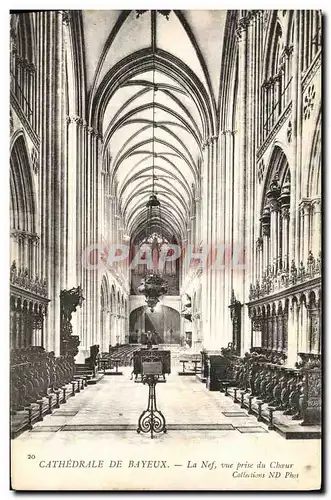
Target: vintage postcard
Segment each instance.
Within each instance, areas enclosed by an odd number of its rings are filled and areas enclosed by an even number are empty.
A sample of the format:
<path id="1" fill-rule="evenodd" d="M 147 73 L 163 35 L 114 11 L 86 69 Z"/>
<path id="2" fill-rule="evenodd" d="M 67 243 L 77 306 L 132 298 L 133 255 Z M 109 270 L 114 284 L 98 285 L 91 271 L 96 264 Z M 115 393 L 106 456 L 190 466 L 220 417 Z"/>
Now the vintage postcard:
<path id="1" fill-rule="evenodd" d="M 10 12 L 10 328 L 10 407 L 11 485 L 12 490 L 182 491 L 201 490 L 320 490 L 322 482 L 321 258 L 322 12 L 318 10 L 31 10 Z"/>

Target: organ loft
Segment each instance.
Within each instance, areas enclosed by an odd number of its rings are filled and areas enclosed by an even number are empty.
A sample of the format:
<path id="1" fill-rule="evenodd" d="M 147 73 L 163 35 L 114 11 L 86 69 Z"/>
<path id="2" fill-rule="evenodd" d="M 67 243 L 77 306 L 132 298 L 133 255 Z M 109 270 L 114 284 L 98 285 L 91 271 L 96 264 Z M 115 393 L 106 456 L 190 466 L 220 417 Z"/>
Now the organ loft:
<path id="1" fill-rule="evenodd" d="M 112 415 L 102 425 L 141 432 L 136 438 L 143 439 L 146 429 L 170 433 L 177 426 L 229 425 L 222 411 L 242 412 L 257 427 L 282 438 L 317 439 L 321 437 L 322 270 L 321 137 L 322 110 L 321 99 L 322 13 L 316 10 L 168 10 L 50 10 L 46 11 L 12 11 L 10 18 L 10 301 L 10 373 L 11 437 L 16 440 L 40 427 L 84 396 L 87 408 L 96 393 L 101 398 L 87 426 L 93 431 L 98 412 L 107 399 L 125 416 Z M 72 416 L 72 433 L 83 424 Z M 155 409 L 149 406 L 155 390 L 158 398 Z M 133 406 L 143 420 L 128 416 Z M 220 399 L 212 399 L 216 390 Z"/>

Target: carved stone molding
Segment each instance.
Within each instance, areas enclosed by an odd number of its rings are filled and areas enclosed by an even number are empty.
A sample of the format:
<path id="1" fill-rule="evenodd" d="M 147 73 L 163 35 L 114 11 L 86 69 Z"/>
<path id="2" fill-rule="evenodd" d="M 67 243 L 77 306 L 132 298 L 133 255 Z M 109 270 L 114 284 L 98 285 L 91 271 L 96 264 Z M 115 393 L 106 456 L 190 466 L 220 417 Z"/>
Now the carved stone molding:
<path id="1" fill-rule="evenodd" d="M 17 268 L 15 260 L 10 269 L 10 283 L 15 286 L 39 296 L 43 297 L 47 297 L 47 284 L 45 279 L 40 278 L 36 276 L 32 278 L 31 274 L 27 268 L 25 269 Z"/>
<path id="2" fill-rule="evenodd" d="M 310 117 L 315 105 L 315 99 L 316 93 L 315 89 L 314 84 L 313 84 L 308 87 L 308 89 L 306 94 L 304 97 L 303 110 L 304 120 L 309 120 Z"/>
<path id="3" fill-rule="evenodd" d="M 34 243 L 39 244 L 39 240 L 40 240 L 39 236 L 35 233 L 31 233 L 26 231 L 14 229 L 12 229 L 10 234 L 12 238 L 16 240 L 17 242 L 22 241 L 30 241 Z"/>
<path id="4" fill-rule="evenodd" d="M 257 159 L 259 160 L 265 152 L 272 141 L 284 124 L 290 115 L 292 110 L 292 102 L 290 102 L 286 109 L 283 112 L 274 126 L 269 133 L 267 137 L 263 143 L 261 145 L 257 152 Z"/>
<path id="5" fill-rule="evenodd" d="M 292 123 L 291 119 L 288 123 L 287 132 L 287 139 L 288 143 L 291 143 L 292 139 Z"/>
<path id="6" fill-rule="evenodd" d="M 39 170 L 39 154 L 35 147 L 32 147 L 31 159 L 32 165 L 33 170 L 35 174 L 38 174 Z"/>
<path id="7" fill-rule="evenodd" d="M 257 174 L 259 183 L 261 183 L 263 180 L 265 168 L 265 164 L 263 158 L 258 164 L 257 170 Z"/>
<path id="8" fill-rule="evenodd" d="M 307 259 L 306 266 L 301 261 L 298 269 L 293 259 L 289 270 L 281 270 L 276 273 L 272 272 L 269 265 L 268 268 L 264 274 L 261 283 L 257 280 L 255 285 L 251 284 L 250 287 L 249 300 L 251 301 L 283 291 L 296 285 L 307 283 L 316 278 L 321 276 L 322 265 L 320 253 L 316 259 L 313 255 L 311 251 L 310 251 Z"/>

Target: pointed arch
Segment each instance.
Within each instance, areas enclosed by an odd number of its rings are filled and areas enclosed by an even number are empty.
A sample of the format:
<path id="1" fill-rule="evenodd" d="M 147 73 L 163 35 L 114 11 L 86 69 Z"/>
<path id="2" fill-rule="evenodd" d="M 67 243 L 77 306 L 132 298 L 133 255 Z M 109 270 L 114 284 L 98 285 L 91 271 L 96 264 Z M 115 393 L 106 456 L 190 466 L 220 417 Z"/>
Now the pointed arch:
<path id="1" fill-rule="evenodd" d="M 10 157 L 10 224 L 12 229 L 23 231 L 31 233 L 36 233 L 36 215 L 37 211 L 36 206 L 36 196 L 31 164 L 24 134 L 21 130 L 13 136 Z"/>

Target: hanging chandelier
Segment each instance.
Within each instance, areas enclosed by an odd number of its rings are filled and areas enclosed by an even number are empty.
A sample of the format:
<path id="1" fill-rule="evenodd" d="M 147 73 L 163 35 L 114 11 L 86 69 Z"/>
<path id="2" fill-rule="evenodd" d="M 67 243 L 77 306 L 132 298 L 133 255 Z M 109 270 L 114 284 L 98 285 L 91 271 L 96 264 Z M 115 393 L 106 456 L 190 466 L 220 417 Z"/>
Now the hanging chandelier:
<path id="1" fill-rule="evenodd" d="M 152 110 L 153 108 L 152 123 L 152 162 L 152 193 L 149 197 L 148 201 L 146 205 L 147 211 L 147 218 L 145 242 L 147 240 L 152 228 L 153 216 L 158 218 L 161 231 L 161 237 L 163 241 L 162 227 L 161 204 L 155 192 L 155 113 L 155 92 L 156 88 L 155 81 L 155 59 L 153 59 L 153 103 Z M 155 308 L 161 297 L 167 292 L 167 282 L 162 276 L 158 270 L 153 269 L 147 273 L 138 288 L 138 292 L 145 295 L 147 305 L 150 309 L 153 313 Z"/>

